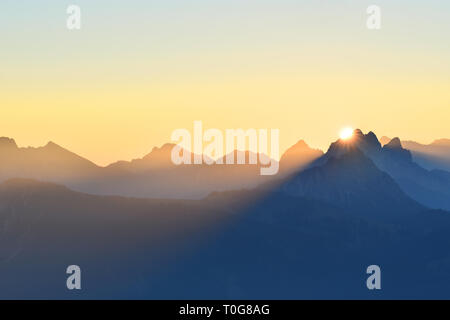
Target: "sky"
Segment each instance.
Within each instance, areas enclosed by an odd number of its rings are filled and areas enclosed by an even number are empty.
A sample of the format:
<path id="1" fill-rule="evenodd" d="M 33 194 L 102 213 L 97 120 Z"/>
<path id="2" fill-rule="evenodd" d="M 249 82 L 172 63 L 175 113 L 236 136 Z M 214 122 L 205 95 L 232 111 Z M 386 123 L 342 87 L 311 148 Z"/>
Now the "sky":
<path id="1" fill-rule="evenodd" d="M 125 1 L 103 0 L 1 0 L 0 7 L 0 135 L 14 138 L 20 146 L 40 146 L 53 141 L 101 165 L 145 156 L 153 147 L 169 142 L 173 131 L 182 127 L 192 131 L 194 120 L 202 120 L 204 128 L 280 129 L 280 152 L 303 138 L 310 146 L 325 149 L 337 138 L 341 129 L 348 126 L 383 135 L 427 143 L 439 138 L 450 138 L 450 2 L 442 0 L 319 1 L 283 0 L 129 0 Z M 82 30 L 70 31 L 66 28 L 66 9 L 72 3 L 81 7 Z M 366 8 L 374 3 L 381 8 L 381 30 L 368 30 Z"/>

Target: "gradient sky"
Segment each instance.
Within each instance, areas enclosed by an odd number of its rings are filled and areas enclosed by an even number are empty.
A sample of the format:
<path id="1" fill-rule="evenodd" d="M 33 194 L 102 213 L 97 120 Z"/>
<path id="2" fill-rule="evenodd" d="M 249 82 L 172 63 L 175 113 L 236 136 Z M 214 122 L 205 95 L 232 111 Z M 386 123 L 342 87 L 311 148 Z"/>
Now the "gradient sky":
<path id="1" fill-rule="evenodd" d="M 154 146 L 169 142 L 172 131 L 178 128 L 192 129 L 193 120 L 202 120 L 205 128 L 280 128 L 281 150 L 304 138 L 311 146 L 326 149 L 342 127 L 349 126 L 375 131 L 378 135 L 397 136 L 425 143 L 450 136 L 450 1 L 403 1 L 385 0 L 381 1 L 219 0 L 126 0 L 67 0 L 1 0 L 0 7 L 0 136 L 14 137 L 20 146 L 40 146 L 51 140 L 102 165 L 118 160 L 142 157 Z M 69 4 L 78 4 L 82 10 L 82 31 L 66 30 L 66 9 Z M 366 7 L 375 3 L 382 8 L 382 30 L 371 31 L 366 28 Z"/>

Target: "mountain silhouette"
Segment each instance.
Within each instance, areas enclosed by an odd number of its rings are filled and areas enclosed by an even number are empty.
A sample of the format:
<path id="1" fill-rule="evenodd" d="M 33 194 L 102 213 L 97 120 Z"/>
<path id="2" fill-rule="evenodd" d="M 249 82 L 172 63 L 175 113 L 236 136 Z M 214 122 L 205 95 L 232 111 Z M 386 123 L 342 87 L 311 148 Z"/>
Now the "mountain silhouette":
<path id="1" fill-rule="evenodd" d="M 376 213 L 377 217 L 391 215 L 398 216 L 404 212 L 408 213 L 424 209 L 420 205 L 408 197 L 388 174 L 382 171 L 353 144 L 342 145 L 346 152 L 337 151 L 340 149 L 333 144 L 327 156 L 327 160 L 323 165 L 314 167 L 301 172 L 292 178 L 281 187 L 282 191 L 292 196 L 298 196 L 320 200 L 339 207 L 360 211 L 365 214 Z"/>
<path id="2" fill-rule="evenodd" d="M 0 185 L 0 269 L 2 274 L 0 298 L 49 297 L 58 298 L 71 298 L 70 293 L 56 275 L 65 271 L 68 265 L 76 263 L 86 270 L 84 281 L 89 289 L 80 297 L 91 297 L 107 295 L 110 289 L 116 296 L 125 288 L 136 284 L 149 272 L 156 272 L 168 255 L 174 256 L 181 250 L 188 250 L 189 243 L 193 243 L 206 232 L 210 232 L 219 226 L 225 224 L 230 215 L 227 208 L 212 205 L 208 201 L 145 199 L 97 196 L 79 193 L 60 185 L 25 179 L 10 179 Z M 39 276 L 30 271 L 39 269 Z"/>
<path id="3" fill-rule="evenodd" d="M 328 161 L 331 157 L 339 157 L 355 147 L 364 153 L 380 170 L 385 172 L 391 176 L 400 187 L 409 197 L 430 208 L 443 209 L 450 210 L 450 181 L 446 172 L 426 170 L 414 162 L 410 151 L 403 148 L 400 139 L 396 138 L 392 139 L 389 143 L 382 146 L 373 132 L 365 134 L 358 128 L 351 139 L 347 140 L 339 140 L 331 144 L 330 148 L 325 155 L 314 162 L 313 165 L 317 166 L 322 165 Z"/>
<path id="4" fill-rule="evenodd" d="M 353 203 L 344 201 L 346 208 L 318 200 L 277 191 L 261 194 L 258 190 L 217 193 L 203 200 L 159 200 L 96 196 L 78 193 L 62 186 L 15 178 L 0 185 L 0 267 L 2 272 L 0 298 L 66 299 L 74 296 L 61 282 L 60 274 L 72 263 L 82 267 L 84 288 L 77 297 L 104 299 L 224 299 L 379 298 L 448 298 L 448 277 L 450 213 L 423 209 L 404 213 L 398 221 L 383 211 L 369 213 L 364 207 L 347 207 Z M 366 267 L 374 263 L 381 265 L 383 272 L 383 290 L 375 295 L 365 288 Z M 356 150 L 340 158 L 339 167 L 350 161 L 370 166 L 367 158 Z M 393 203 L 391 198 L 380 198 L 386 207 Z M 371 175 L 380 173 L 371 168 Z"/>
<path id="5" fill-rule="evenodd" d="M 95 174 L 100 168 L 92 162 L 73 153 L 50 141 L 45 147 L 33 148 L 19 148 L 13 139 L 3 138 L 0 138 L 0 181 L 10 178 L 32 178 L 47 181 L 53 181 L 63 183 L 69 181 L 77 181 L 88 178 Z"/>
<path id="6" fill-rule="evenodd" d="M 57 183 L 65 185 L 76 191 L 100 195 L 118 195 L 134 197 L 200 199 L 215 191 L 237 190 L 247 188 L 253 188 L 260 184 L 290 173 L 321 155 L 320 151 L 310 149 L 306 144 L 293 147 L 283 156 L 279 174 L 272 176 L 261 176 L 260 168 L 268 165 L 259 163 L 256 165 L 248 164 L 250 155 L 249 151 L 234 151 L 235 159 L 238 153 L 245 153 L 246 164 L 232 165 L 223 160 L 224 164 L 176 165 L 171 161 L 171 155 L 174 144 L 166 144 L 160 147 L 156 147 L 148 154 L 142 158 L 129 161 L 120 161 L 105 167 L 101 167 L 51 142 L 44 147 L 36 148 L 18 148 L 14 140 L 7 138 L 0 138 L 0 182 L 12 178 L 28 178 Z M 269 163 L 270 157 L 262 155 L 257 155 L 257 159 L 264 159 Z M 194 154 L 189 153 L 193 163 Z"/>
<path id="7" fill-rule="evenodd" d="M 151 152 L 146 155 L 140 159 L 135 159 L 131 161 L 120 161 L 109 165 L 108 168 L 118 168 L 122 170 L 130 171 L 136 173 L 140 173 L 151 170 L 158 169 L 162 169 L 173 168 L 176 166 L 171 159 L 172 155 L 172 150 L 176 145 L 171 143 L 167 143 L 159 147 L 154 147 Z M 184 150 L 189 156 L 191 163 L 194 163 L 194 158 L 195 154 L 188 151 Z"/>
<path id="8" fill-rule="evenodd" d="M 411 151 L 413 159 L 415 162 L 426 169 L 431 170 L 437 169 L 440 170 L 450 171 L 450 139 L 440 139 L 436 140 L 430 144 L 422 144 L 417 142 L 411 141 L 401 141 L 403 147 Z M 385 136 L 380 139 L 383 145 L 388 143 L 391 139 Z"/>
<path id="9" fill-rule="evenodd" d="M 322 151 L 318 149 L 314 149 L 310 148 L 308 144 L 303 140 L 299 140 L 298 142 L 285 151 L 280 160 L 280 169 L 283 175 L 288 175 L 302 170 L 306 168 L 314 161 L 319 158 L 323 155 Z"/>

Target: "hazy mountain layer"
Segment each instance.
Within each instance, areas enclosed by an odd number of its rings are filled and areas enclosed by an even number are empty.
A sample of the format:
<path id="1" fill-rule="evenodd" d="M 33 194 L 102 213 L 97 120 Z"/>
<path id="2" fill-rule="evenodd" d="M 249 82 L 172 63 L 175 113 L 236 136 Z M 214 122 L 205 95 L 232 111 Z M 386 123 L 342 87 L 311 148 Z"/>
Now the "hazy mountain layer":
<path id="1" fill-rule="evenodd" d="M 116 197 L 103 197 L 80 194 L 59 186 L 15 179 L 0 186 L 0 272 L 1 298 L 73 298 L 216 299 L 376 298 L 448 298 L 449 274 L 450 212 L 419 210 L 398 212 L 389 210 L 390 201 L 382 202 L 375 211 L 339 207 L 316 200 L 287 195 L 282 192 L 261 193 L 257 191 L 221 193 L 200 201 L 160 200 L 147 200 Z M 77 263 L 82 269 L 82 291 L 69 292 L 65 287 L 65 267 Z M 380 265 L 382 272 L 382 291 L 370 291 L 365 287 L 366 267 L 372 264 Z"/>
<path id="2" fill-rule="evenodd" d="M 436 140 L 430 144 L 423 144 L 412 141 L 401 141 L 403 147 L 411 151 L 414 161 L 421 166 L 429 170 L 438 169 L 450 171 L 450 139 L 440 139 Z M 380 139 L 383 145 L 389 143 L 390 139 L 386 137 L 383 137 Z"/>
<path id="3" fill-rule="evenodd" d="M 172 144 L 167 144 L 159 148 L 154 148 L 151 153 L 142 158 L 131 161 L 121 161 L 105 167 L 100 167 L 89 161 L 53 143 L 40 148 L 18 148 L 14 140 L 6 138 L 0 138 L 0 182 L 12 178 L 29 178 L 58 183 L 65 185 L 77 191 L 101 195 L 115 195 L 154 198 L 167 198 L 200 199 L 215 191 L 234 190 L 254 187 L 269 180 L 278 179 L 303 168 L 322 155 L 321 151 L 310 148 L 302 141 L 290 148 L 282 157 L 278 174 L 273 176 L 262 176 L 260 170 L 263 164 L 249 164 L 249 152 L 235 151 L 235 160 L 238 153 L 244 153 L 246 158 L 246 165 L 217 164 L 173 165 L 171 158 Z M 264 154 L 258 156 L 269 159 Z M 191 160 L 195 155 L 191 154 Z"/>

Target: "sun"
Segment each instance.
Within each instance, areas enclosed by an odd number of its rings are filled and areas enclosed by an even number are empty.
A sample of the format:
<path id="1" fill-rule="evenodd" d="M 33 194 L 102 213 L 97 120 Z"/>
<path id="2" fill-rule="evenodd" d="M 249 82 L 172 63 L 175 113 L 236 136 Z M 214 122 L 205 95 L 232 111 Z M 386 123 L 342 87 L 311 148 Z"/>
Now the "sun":
<path id="1" fill-rule="evenodd" d="M 353 135 L 353 129 L 349 127 L 345 127 L 347 128 L 343 128 L 340 132 L 340 137 L 342 140 L 346 140 L 350 139 Z"/>

